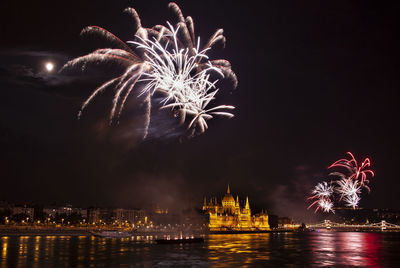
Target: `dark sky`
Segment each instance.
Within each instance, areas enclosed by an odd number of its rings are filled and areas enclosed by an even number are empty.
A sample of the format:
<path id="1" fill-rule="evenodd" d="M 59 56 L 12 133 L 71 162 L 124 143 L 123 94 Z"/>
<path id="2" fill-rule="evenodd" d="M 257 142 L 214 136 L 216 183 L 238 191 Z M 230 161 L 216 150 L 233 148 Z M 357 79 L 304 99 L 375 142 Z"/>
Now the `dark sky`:
<path id="1" fill-rule="evenodd" d="M 0 5 L 0 115 L 1 175 L 0 200 L 57 203 L 69 202 L 75 205 L 93 205 L 139 207 L 157 203 L 163 206 L 192 203 L 201 205 L 203 195 L 222 196 L 230 182 L 232 192 L 244 199 L 247 194 L 255 207 L 263 207 L 274 213 L 296 216 L 305 213 L 305 195 L 315 183 L 326 178 L 328 165 L 352 151 L 359 160 L 370 156 L 376 176 L 371 182 L 371 194 L 364 192 L 361 207 L 399 208 L 398 190 L 400 185 L 397 173 L 400 152 L 398 98 L 399 80 L 399 5 L 394 2 L 360 1 L 219 1 L 178 1 L 184 15 L 193 17 L 197 33 L 205 40 L 218 28 L 224 28 L 227 41 L 225 49 L 217 45 L 210 53 L 211 58 L 225 58 L 230 60 L 239 80 L 239 87 L 233 92 L 229 83 L 222 83 L 219 102 L 236 106 L 234 119 L 217 118 L 211 121 L 205 134 L 185 141 L 163 134 L 165 118 L 156 114 L 152 126 L 153 136 L 142 142 L 135 137 L 142 120 L 134 99 L 121 119 L 122 124 L 109 126 L 107 119 L 112 99 L 112 93 L 102 95 L 86 110 L 81 121 L 76 118 L 80 105 L 94 89 L 115 71 L 108 67 L 95 69 L 87 73 L 49 74 L 44 71 L 43 62 L 54 61 L 57 70 L 68 60 L 110 44 L 100 39 L 79 36 L 81 29 L 89 25 L 97 25 L 108 29 L 123 40 L 130 40 L 134 33 L 132 21 L 122 10 L 129 5 L 138 11 L 145 26 L 176 22 L 165 1 L 2 1 Z"/>

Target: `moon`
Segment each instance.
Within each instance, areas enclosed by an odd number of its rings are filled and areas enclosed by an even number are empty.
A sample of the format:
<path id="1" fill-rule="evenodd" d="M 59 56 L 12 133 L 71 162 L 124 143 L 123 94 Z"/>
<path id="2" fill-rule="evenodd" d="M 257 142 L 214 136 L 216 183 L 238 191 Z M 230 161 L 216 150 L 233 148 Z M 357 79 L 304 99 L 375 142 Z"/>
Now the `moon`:
<path id="1" fill-rule="evenodd" d="M 47 62 L 45 65 L 46 70 L 49 72 L 53 71 L 54 67 L 54 64 L 51 62 Z"/>

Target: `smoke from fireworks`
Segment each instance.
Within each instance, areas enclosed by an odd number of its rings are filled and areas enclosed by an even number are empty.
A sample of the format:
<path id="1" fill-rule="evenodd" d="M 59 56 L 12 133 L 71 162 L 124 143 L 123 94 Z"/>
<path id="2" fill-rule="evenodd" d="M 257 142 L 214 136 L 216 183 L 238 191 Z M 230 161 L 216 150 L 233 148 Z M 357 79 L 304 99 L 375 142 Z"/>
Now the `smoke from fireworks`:
<path id="1" fill-rule="evenodd" d="M 344 172 L 335 171 L 328 174 L 333 178 L 330 183 L 326 182 L 316 184 L 311 196 L 307 200 L 315 200 L 309 205 L 308 209 L 315 205 L 316 207 L 315 213 L 320 209 L 325 212 L 334 212 L 334 202 L 332 201 L 335 197 L 334 194 L 339 194 L 338 202 L 344 202 L 345 206 L 352 207 L 354 210 L 358 205 L 362 188 L 366 188 L 369 193 L 370 189 L 367 184 L 369 183 L 368 174 L 372 177 L 374 176 L 374 172 L 366 168 L 370 167 L 371 163 L 369 158 L 367 158 L 359 165 L 353 154 L 351 152 L 347 152 L 351 159 L 340 159 L 338 160 L 328 167 L 328 169 L 344 169 Z"/>
<path id="2" fill-rule="evenodd" d="M 110 32 L 97 26 L 88 26 L 81 33 L 94 33 L 99 34 L 116 44 L 120 48 L 103 48 L 72 60 L 65 64 L 63 69 L 78 66 L 84 70 L 89 63 L 100 63 L 115 62 L 125 67 L 125 71 L 119 76 L 104 83 L 91 94 L 82 105 L 77 117 L 80 117 L 87 105 L 100 93 L 113 85 L 115 91 L 110 116 L 110 124 L 115 117 L 119 117 L 130 94 L 141 85 L 139 96 L 144 96 L 144 103 L 146 107 L 145 130 L 143 135 L 145 139 L 150 125 L 152 97 L 157 92 L 164 96 L 160 104 L 160 109 L 170 109 L 175 115 L 180 117 L 181 125 L 190 117 L 187 127 L 193 133 L 203 133 L 208 127 L 206 121 L 212 118 L 216 115 L 230 118 L 234 115 L 227 111 L 235 108 L 229 105 L 221 105 L 214 107 L 209 107 L 219 90 L 216 86 L 218 79 L 212 79 L 212 75 L 230 79 L 235 89 L 237 85 L 237 79 L 229 61 L 221 59 L 211 61 L 206 54 L 217 42 L 225 44 L 225 39 L 222 29 L 218 29 L 211 37 L 204 47 L 200 48 L 200 38 L 195 37 L 193 20 L 190 16 L 185 18 L 177 4 L 171 2 L 169 6 L 179 20 L 175 27 L 167 22 L 168 26 L 156 25 L 151 28 L 143 28 L 136 9 L 128 8 L 124 11 L 131 15 L 136 24 L 135 40 L 124 42 Z"/>

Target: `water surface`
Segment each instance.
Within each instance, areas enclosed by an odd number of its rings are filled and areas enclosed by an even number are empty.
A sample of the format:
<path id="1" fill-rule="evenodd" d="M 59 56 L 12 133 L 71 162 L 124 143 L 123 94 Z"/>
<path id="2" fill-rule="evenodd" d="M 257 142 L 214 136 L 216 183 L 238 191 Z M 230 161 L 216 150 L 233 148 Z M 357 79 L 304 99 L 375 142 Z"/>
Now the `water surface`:
<path id="1" fill-rule="evenodd" d="M 0 246 L 1 252 L 0 267 L 166 267 L 170 266 L 179 267 L 308 267 L 400 267 L 400 233 L 329 232 L 311 232 L 309 233 L 281 233 L 259 234 L 213 235 L 206 236 L 204 243 L 194 244 L 185 244 L 159 245 L 152 242 L 153 237 L 137 236 L 130 238 L 102 238 L 82 236 L 8 236 L 0 237 Z"/>

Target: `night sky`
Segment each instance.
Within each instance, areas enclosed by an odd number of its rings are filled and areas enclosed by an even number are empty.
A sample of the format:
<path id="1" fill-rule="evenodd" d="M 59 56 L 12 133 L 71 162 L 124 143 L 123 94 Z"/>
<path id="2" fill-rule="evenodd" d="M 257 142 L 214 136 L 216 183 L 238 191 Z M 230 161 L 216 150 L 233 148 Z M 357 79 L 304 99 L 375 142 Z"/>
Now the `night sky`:
<path id="1" fill-rule="evenodd" d="M 144 27 L 176 20 L 164 1 L 5 1 L 0 3 L 0 115 L 1 177 L 0 200 L 63 204 L 67 202 L 77 206 L 107 206 L 146 207 L 156 204 L 166 207 L 177 207 L 188 204 L 201 205 L 203 196 L 222 196 L 229 182 L 233 193 L 243 199 L 248 194 L 252 207 L 265 208 L 272 213 L 297 217 L 307 214 L 305 198 L 315 183 L 326 178 L 328 166 L 351 150 L 359 160 L 370 156 L 376 177 L 371 180 L 371 194 L 364 192 L 360 207 L 373 208 L 400 208 L 398 196 L 399 187 L 398 166 L 400 156 L 398 97 L 399 81 L 399 3 L 370 1 L 262 1 L 178 1 L 184 15 L 193 17 L 197 34 L 205 40 L 218 28 L 224 28 L 227 40 L 226 47 L 216 46 L 210 53 L 211 58 L 227 58 L 240 81 L 235 91 L 227 81 L 220 84 L 221 92 L 217 99 L 222 103 L 236 106 L 234 119 L 216 118 L 209 122 L 210 127 L 205 134 L 191 139 L 181 139 L 165 131 L 169 123 L 163 114 L 156 115 L 151 125 L 152 136 L 141 142 L 136 131 L 143 125 L 137 101 L 131 100 L 129 109 L 125 110 L 120 125 L 108 125 L 108 116 L 112 100 L 112 90 L 97 98 L 79 121 L 76 116 L 81 104 L 95 88 L 114 74 L 116 68 L 97 68 L 85 73 L 74 71 L 58 74 L 57 70 L 69 60 L 99 48 L 109 47 L 109 43 L 99 38 L 80 36 L 81 29 L 89 25 L 102 26 L 126 41 L 132 39 L 134 27 L 131 18 L 122 11 L 128 5 L 139 11 Z M 49 73 L 43 68 L 46 61 L 55 62 L 56 72 Z"/>

